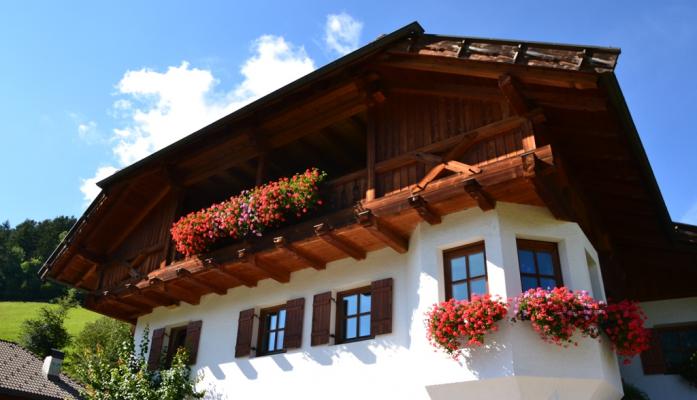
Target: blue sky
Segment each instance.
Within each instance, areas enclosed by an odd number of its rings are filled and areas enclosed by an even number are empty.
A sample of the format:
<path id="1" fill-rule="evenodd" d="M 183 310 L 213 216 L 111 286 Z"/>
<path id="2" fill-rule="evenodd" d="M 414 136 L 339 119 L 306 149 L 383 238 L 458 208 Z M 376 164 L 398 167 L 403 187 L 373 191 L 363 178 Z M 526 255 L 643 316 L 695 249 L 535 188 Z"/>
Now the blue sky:
<path id="1" fill-rule="evenodd" d="M 617 74 L 673 220 L 697 224 L 697 134 L 693 117 L 697 114 L 697 81 L 693 74 L 697 60 L 697 2 L 595 1 L 574 2 L 552 1 L 471 2 L 375 1 L 338 2 L 332 1 L 227 2 L 197 1 L 41 2 L 37 1 L 5 2 L 0 6 L 0 221 L 8 220 L 14 225 L 27 218 L 38 219 L 81 214 L 89 197 L 94 195 L 93 179 L 119 168 L 292 79 L 328 62 L 355 47 L 417 19 L 431 33 L 614 46 L 622 48 Z"/>

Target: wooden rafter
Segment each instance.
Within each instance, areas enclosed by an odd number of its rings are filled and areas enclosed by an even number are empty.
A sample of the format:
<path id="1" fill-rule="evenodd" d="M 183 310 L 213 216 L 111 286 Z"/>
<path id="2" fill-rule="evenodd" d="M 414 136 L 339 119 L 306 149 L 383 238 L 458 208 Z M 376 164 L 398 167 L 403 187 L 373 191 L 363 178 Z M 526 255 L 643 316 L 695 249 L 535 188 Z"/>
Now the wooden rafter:
<path id="1" fill-rule="evenodd" d="M 409 245 L 409 240 L 398 233 L 388 224 L 379 218 L 375 217 L 370 210 L 361 210 L 356 213 L 356 217 L 363 228 L 367 229 L 372 235 L 399 253 L 407 253 Z"/>
<path id="2" fill-rule="evenodd" d="M 114 293 L 104 292 L 104 298 L 108 299 L 112 301 L 124 304 L 138 310 L 138 313 L 142 315 L 142 314 L 151 313 L 154 306 L 145 301 L 141 300 L 141 298 L 135 297 L 130 297 L 120 296 Z"/>
<path id="3" fill-rule="evenodd" d="M 508 74 L 503 74 L 498 81 L 499 88 L 513 111 L 515 115 L 522 116 L 526 114 L 530 111 L 527 100 L 523 95 L 515 78 Z"/>
<path id="4" fill-rule="evenodd" d="M 417 193 L 424 190 L 427 186 L 430 183 L 438 177 L 443 171 L 447 170 L 467 176 L 482 173 L 480 168 L 459 162 L 450 160 L 442 162 L 431 169 L 416 185 L 412 192 Z"/>
<path id="5" fill-rule="evenodd" d="M 408 202 L 411 207 L 416 210 L 419 216 L 425 221 L 431 225 L 440 224 L 442 221 L 441 217 L 428 203 L 422 196 L 418 195 L 413 195 L 408 198 Z"/>
<path id="6" fill-rule="evenodd" d="M 190 292 L 187 290 L 174 285 L 169 282 L 165 282 L 158 278 L 151 278 L 149 281 L 149 287 L 156 293 L 162 294 L 175 300 L 181 300 L 193 305 L 199 304 L 200 300 L 200 296 Z"/>
<path id="7" fill-rule="evenodd" d="M 97 272 L 98 264 L 94 264 L 81 278 L 80 280 L 75 283 L 75 287 L 80 288 L 85 288 L 85 286 L 86 282 L 92 279 L 95 274 L 96 276 Z"/>
<path id="8" fill-rule="evenodd" d="M 144 295 L 143 291 L 139 290 L 135 285 L 131 284 L 127 284 L 124 289 L 119 292 L 114 294 L 123 299 L 129 301 L 143 304 L 143 306 L 149 307 L 153 308 L 159 306 L 163 306 L 171 304 L 169 300 L 161 298 L 155 298 Z"/>
<path id="9" fill-rule="evenodd" d="M 233 282 L 231 286 L 243 285 L 249 287 L 254 287 L 257 285 L 256 281 L 250 279 L 241 274 L 237 271 L 231 271 L 222 266 L 221 264 L 210 258 L 204 260 L 204 265 L 207 271 L 211 271 L 217 275 L 222 279 Z"/>
<path id="10" fill-rule="evenodd" d="M 335 234 L 333 230 L 326 223 L 321 223 L 314 226 L 315 233 L 317 237 L 356 260 L 361 260 L 366 258 L 366 251 L 355 245 L 347 240 L 342 238 Z"/>
<path id="11" fill-rule="evenodd" d="M 129 223 L 126 228 L 115 237 L 107 251 L 107 254 L 112 254 L 123 242 L 131 233 L 135 229 L 139 226 L 139 225 L 161 201 L 170 191 L 170 187 L 168 186 L 159 191 L 151 200 L 140 209 L 140 212 L 131 218 Z"/>
<path id="12" fill-rule="evenodd" d="M 508 64 L 482 63 L 483 62 L 458 59 L 448 57 L 428 56 L 398 52 L 390 52 L 389 58 L 377 65 L 381 68 L 393 68 L 442 73 L 491 79 L 496 79 L 505 74 L 516 73 L 521 67 Z M 596 89 L 598 85 L 598 75 L 574 71 L 554 70 L 545 69 L 540 71 L 525 67 L 524 73 L 519 73 L 517 78 L 526 83 L 551 86 L 563 88 L 588 89 Z"/>
<path id="13" fill-rule="evenodd" d="M 523 169 L 524 177 L 532 182 L 538 195 L 544 202 L 555 218 L 568 221 L 574 221 L 573 214 L 564 198 L 564 197 L 555 178 L 555 172 L 554 167 L 540 160 L 534 152 L 529 152 L 522 155 Z"/>
<path id="14" fill-rule="evenodd" d="M 290 272 L 276 266 L 270 264 L 261 259 L 255 254 L 251 253 L 248 249 L 245 248 L 238 250 L 237 262 L 251 267 L 260 271 L 269 277 L 281 283 L 286 283 L 290 281 Z"/>
<path id="15" fill-rule="evenodd" d="M 326 269 L 326 263 L 317 257 L 301 249 L 293 244 L 288 242 L 283 236 L 275 237 L 273 241 L 276 248 L 283 252 L 286 256 L 291 257 L 317 270 L 321 270 Z"/>
<path id="16" fill-rule="evenodd" d="M 176 272 L 178 278 L 183 278 L 189 284 L 195 287 L 203 292 L 213 292 L 220 295 L 223 295 L 227 293 L 227 289 L 215 284 L 211 281 L 203 279 L 190 271 L 184 268 L 178 268 Z"/>
<path id="17" fill-rule="evenodd" d="M 97 298 L 97 302 L 104 306 L 105 302 L 110 307 L 114 307 L 121 310 L 124 314 L 129 315 L 137 315 L 144 314 L 153 310 L 144 309 L 130 304 L 119 299 L 115 296 L 110 294 L 105 296 L 101 296 Z"/>
<path id="18" fill-rule="evenodd" d="M 465 191 L 475 200 L 482 211 L 487 211 L 495 208 L 496 201 L 488 194 L 484 191 L 481 185 L 480 185 L 475 178 L 465 181 L 464 186 Z"/>

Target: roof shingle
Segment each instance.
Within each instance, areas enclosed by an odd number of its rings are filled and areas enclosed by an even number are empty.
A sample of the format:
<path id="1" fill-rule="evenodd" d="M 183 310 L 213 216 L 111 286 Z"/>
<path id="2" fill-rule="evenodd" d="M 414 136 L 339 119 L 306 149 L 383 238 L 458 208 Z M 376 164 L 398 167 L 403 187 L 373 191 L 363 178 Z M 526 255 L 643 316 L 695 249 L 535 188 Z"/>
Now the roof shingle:
<path id="1" fill-rule="evenodd" d="M 15 343 L 0 339 L 0 394 L 23 396 L 36 399 L 81 399 L 79 393 L 81 389 L 80 385 L 63 374 L 47 379 L 42 373 L 43 361 L 31 352 Z"/>

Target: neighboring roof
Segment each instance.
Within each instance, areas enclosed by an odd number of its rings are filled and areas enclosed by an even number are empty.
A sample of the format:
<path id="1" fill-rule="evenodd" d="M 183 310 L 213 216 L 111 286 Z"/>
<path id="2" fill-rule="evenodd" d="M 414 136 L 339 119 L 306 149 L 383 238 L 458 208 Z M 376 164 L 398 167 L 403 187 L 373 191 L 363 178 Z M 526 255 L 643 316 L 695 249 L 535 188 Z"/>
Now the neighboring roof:
<path id="1" fill-rule="evenodd" d="M 34 354 L 15 343 L 0 339 L 0 395 L 20 396 L 35 399 L 79 399 L 80 385 L 63 374 L 51 379 L 47 379 L 42 372 L 43 361 Z"/>

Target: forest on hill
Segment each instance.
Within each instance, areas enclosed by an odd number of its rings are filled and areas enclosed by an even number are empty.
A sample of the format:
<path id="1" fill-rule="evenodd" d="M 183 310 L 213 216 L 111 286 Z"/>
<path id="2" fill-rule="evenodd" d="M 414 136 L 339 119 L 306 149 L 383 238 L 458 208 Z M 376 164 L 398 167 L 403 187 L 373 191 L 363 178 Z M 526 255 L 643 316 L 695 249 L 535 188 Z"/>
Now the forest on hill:
<path id="1" fill-rule="evenodd" d="M 27 220 L 12 228 L 8 222 L 0 223 L 0 301 L 48 301 L 63 295 L 67 289 L 64 286 L 49 282 L 41 282 L 37 274 L 43 264 L 76 221 L 74 217 L 60 216 L 55 218 L 42 221 Z"/>

